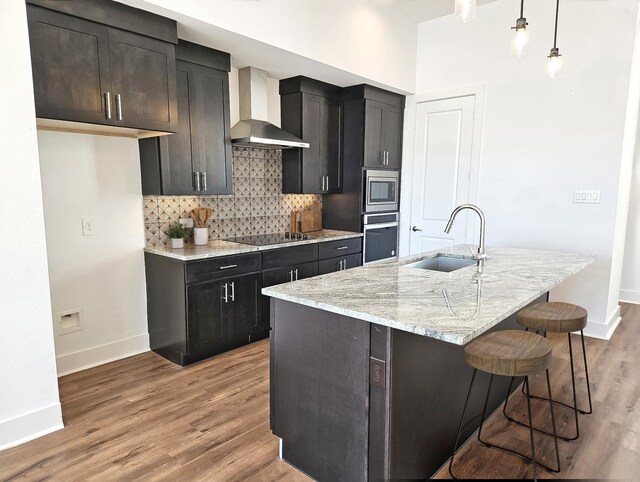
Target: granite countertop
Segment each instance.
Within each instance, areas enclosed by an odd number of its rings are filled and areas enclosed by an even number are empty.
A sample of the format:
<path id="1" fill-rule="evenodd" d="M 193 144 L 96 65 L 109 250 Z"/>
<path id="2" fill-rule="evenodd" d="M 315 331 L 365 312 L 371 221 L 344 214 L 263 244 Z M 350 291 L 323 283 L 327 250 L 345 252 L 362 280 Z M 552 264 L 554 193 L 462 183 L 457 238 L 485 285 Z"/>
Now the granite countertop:
<path id="1" fill-rule="evenodd" d="M 475 264 L 449 273 L 415 268 L 409 264 L 441 254 L 457 257 L 469 257 L 469 246 L 463 245 L 446 250 L 438 250 L 394 261 L 360 267 L 263 289 L 264 295 L 308 306 L 460 345 L 464 345 L 595 261 L 595 257 L 576 254 L 514 248 L 487 248 L 488 257 L 483 273 L 479 274 Z"/>
<path id="2" fill-rule="evenodd" d="M 291 240 L 290 242 L 256 246 L 229 241 L 221 240 L 214 240 L 209 242 L 208 245 L 198 246 L 188 243 L 181 249 L 174 249 L 169 246 L 144 247 L 145 252 L 187 261 L 232 255 L 247 253 L 314 243 L 360 237 L 364 234 L 355 232 L 331 230 L 323 230 L 319 232 L 309 233 L 310 239 L 304 240 Z"/>

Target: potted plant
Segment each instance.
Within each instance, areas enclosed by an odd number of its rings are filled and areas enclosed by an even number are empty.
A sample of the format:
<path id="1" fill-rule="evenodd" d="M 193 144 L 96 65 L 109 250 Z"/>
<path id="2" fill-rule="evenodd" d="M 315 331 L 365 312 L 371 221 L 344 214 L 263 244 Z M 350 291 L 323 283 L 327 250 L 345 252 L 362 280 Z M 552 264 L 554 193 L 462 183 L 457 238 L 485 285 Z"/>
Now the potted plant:
<path id="1" fill-rule="evenodd" d="M 171 237 L 171 244 L 172 248 L 177 249 L 184 247 L 184 238 L 187 234 L 187 228 L 183 225 L 179 223 L 172 223 L 169 227 L 167 234 L 170 239 Z"/>

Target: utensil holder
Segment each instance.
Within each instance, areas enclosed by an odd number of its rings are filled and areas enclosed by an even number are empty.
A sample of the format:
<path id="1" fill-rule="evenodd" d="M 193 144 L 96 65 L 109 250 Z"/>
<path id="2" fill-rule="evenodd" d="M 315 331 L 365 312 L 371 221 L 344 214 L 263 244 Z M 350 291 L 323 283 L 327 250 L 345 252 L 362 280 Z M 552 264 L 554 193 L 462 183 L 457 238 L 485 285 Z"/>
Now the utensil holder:
<path id="1" fill-rule="evenodd" d="M 195 229 L 194 227 L 194 244 L 197 245 L 207 245 L 209 240 L 209 237 L 208 228 L 204 227 L 205 228 L 200 228 L 196 227 Z"/>

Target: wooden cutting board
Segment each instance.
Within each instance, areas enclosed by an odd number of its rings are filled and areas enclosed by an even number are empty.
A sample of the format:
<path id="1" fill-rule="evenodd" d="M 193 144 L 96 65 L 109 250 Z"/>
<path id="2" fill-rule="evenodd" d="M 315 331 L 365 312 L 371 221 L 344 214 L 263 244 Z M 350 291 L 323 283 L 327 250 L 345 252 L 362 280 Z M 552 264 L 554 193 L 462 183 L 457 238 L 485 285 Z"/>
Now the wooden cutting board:
<path id="1" fill-rule="evenodd" d="M 300 213 L 301 227 L 301 232 L 305 233 L 309 232 L 318 231 L 322 230 L 322 209 L 318 203 L 314 203 L 306 209 Z"/>

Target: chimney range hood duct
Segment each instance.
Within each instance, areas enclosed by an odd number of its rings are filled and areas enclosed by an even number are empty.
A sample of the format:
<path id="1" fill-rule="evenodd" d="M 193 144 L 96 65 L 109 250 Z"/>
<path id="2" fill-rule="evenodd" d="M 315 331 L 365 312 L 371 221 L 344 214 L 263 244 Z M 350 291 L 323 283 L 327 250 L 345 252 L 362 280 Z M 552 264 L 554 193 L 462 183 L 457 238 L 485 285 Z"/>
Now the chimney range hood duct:
<path id="1" fill-rule="evenodd" d="M 246 67 L 239 70 L 239 93 L 240 121 L 231 128 L 231 140 L 233 145 L 265 148 L 308 148 L 310 144 L 266 121 L 267 115 L 267 75 L 266 71 L 252 67 Z"/>

